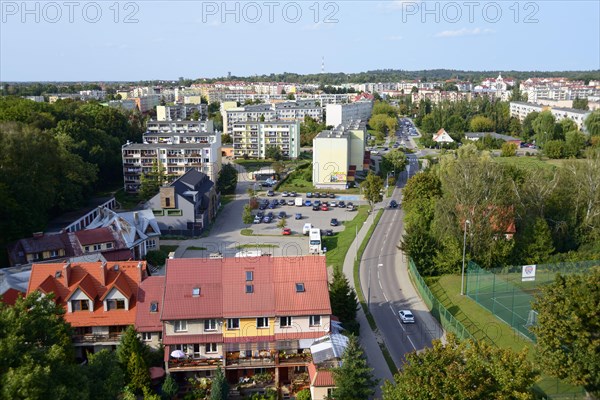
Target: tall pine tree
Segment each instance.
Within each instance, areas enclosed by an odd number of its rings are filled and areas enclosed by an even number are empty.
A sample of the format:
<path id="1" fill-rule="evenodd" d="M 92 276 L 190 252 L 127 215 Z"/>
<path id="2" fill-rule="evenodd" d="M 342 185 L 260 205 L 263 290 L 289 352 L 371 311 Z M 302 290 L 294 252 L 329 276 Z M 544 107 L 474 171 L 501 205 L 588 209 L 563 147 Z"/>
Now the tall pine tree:
<path id="1" fill-rule="evenodd" d="M 330 286 L 329 294 L 333 315 L 337 316 L 343 324 L 355 320 L 357 312 L 358 306 L 357 298 L 354 289 L 350 287 L 348 280 L 341 270 L 337 269 L 334 272 L 333 281 Z"/>
<path id="2" fill-rule="evenodd" d="M 333 397 L 337 400 L 360 400 L 367 399 L 375 393 L 374 388 L 377 384 L 377 380 L 374 378 L 372 370 L 368 365 L 359 344 L 358 337 L 351 335 L 346 349 L 343 354 L 341 366 L 333 370 L 333 374 L 336 387 L 333 392 Z"/>
<path id="3" fill-rule="evenodd" d="M 216 372 L 215 376 L 212 381 L 210 397 L 211 400 L 224 400 L 228 398 L 229 387 L 227 381 L 223 372 L 222 368 L 219 366 Z"/>

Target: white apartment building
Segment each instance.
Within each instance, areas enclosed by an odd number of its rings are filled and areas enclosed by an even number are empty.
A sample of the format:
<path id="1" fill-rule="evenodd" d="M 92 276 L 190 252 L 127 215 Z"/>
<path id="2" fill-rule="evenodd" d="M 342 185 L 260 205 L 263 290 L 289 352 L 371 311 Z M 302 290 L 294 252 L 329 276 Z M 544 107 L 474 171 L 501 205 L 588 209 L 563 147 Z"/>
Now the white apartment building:
<path id="1" fill-rule="evenodd" d="M 287 101 L 278 103 L 268 104 L 249 105 L 242 107 L 223 107 L 223 119 L 224 133 L 231 133 L 229 127 L 233 124 L 238 122 L 257 121 L 298 121 L 302 122 L 306 116 L 310 116 L 318 121 L 322 121 L 322 108 L 317 105 L 315 101 L 307 100 L 300 100 L 296 101 Z"/>
<path id="2" fill-rule="evenodd" d="M 122 153 L 124 184 L 125 191 L 131 193 L 138 192 L 141 184 L 141 176 L 150 172 L 155 165 L 160 165 L 168 181 L 173 180 L 182 175 L 191 168 L 207 174 L 212 181 L 216 183 L 221 166 L 221 135 L 212 129 L 212 121 L 149 121 L 147 131 L 143 137 L 143 143 L 127 143 L 122 146 Z"/>
<path id="3" fill-rule="evenodd" d="M 326 104 L 326 125 L 331 126 L 336 126 L 346 124 L 354 120 L 359 120 L 366 121 L 370 118 L 373 106 L 373 101 L 365 101 L 361 100 L 353 103 L 345 104 Z"/>
<path id="4" fill-rule="evenodd" d="M 298 157 L 300 150 L 300 121 L 253 121 L 242 121 L 229 123 L 229 129 L 233 139 L 233 152 L 235 158 L 243 158 L 245 154 L 248 158 L 266 159 L 266 151 L 269 146 L 275 146 L 279 147 L 284 157 L 293 159 Z"/>
<path id="5" fill-rule="evenodd" d="M 518 118 L 522 122 L 527 115 L 532 112 L 540 112 L 549 110 L 556 119 L 557 122 L 565 118 L 570 119 L 575 122 L 578 128 L 583 131 L 584 129 L 584 121 L 590 113 L 590 111 L 579 110 L 570 108 L 564 108 L 545 106 L 537 104 L 525 102 L 510 102 L 510 116 Z"/>
<path id="6" fill-rule="evenodd" d="M 208 108 L 207 104 L 177 104 L 179 105 L 163 106 L 156 106 L 157 118 L 158 121 L 170 121 L 185 120 L 189 119 L 196 110 L 199 114 L 199 120 L 206 120 L 208 117 Z"/>

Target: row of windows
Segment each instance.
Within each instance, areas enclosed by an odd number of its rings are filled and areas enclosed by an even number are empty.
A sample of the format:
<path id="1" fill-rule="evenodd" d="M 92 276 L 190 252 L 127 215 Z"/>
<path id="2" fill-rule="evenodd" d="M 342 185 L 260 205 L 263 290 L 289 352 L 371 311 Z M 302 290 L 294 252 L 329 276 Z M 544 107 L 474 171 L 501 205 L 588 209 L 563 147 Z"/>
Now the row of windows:
<path id="1" fill-rule="evenodd" d="M 122 310 L 126 309 L 125 299 L 108 299 L 110 300 L 105 300 L 106 304 L 107 310 Z M 79 311 L 89 311 L 89 300 L 71 300 L 71 308 L 72 312 Z"/>
<path id="2" fill-rule="evenodd" d="M 175 346 L 176 350 L 180 350 L 187 354 L 188 353 L 192 353 L 194 358 L 200 358 L 201 354 L 201 346 L 204 346 L 204 354 L 218 353 L 218 343 L 207 343 L 203 345 L 199 344 L 180 344 Z"/>
<path id="3" fill-rule="evenodd" d="M 208 332 L 217 331 L 218 319 L 206 319 L 204 322 L 204 331 Z M 179 320 L 174 322 L 174 332 L 186 332 L 188 329 L 188 320 Z M 240 318 L 228 318 L 226 326 L 228 330 L 233 330 L 240 329 Z M 258 317 L 256 320 L 256 328 L 269 328 L 269 317 Z M 283 317 L 279 317 L 279 326 L 282 327 L 292 327 L 292 316 L 285 316 Z M 321 315 L 313 315 L 309 317 L 309 326 L 321 326 Z"/>

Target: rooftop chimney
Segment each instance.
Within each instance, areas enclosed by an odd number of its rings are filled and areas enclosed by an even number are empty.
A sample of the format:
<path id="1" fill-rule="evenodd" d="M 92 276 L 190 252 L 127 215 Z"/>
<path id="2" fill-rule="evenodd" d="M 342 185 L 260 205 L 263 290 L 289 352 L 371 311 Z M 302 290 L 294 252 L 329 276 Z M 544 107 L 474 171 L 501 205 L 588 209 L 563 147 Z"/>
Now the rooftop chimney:
<path id="1" fill-rule="evenodd" d="M 101 263 L 101 267 L 100 281 L 102 285 L 102 286 L 106 286 L 107 278 L 107 265 L 106 261 L 105 261 Z"/>
<path id="2" fill-rule="evenodd" d="M 63 274 L 65 281 L 65 286 L 68 287 L 69 287 L 69 281 L 71 273 L 71 263 L 67 261 L 64 266 L 63 268 L 64 270 L 64 274 Z"/>
<path id="3" fill-rule="evenodd" d="M 143 269 L 143 265 L 142 261 L 139 261 L 137 265 L 137 267 L 139 275 L 139 280 L 140 284 L 142 282 L 144 278 Z"/>

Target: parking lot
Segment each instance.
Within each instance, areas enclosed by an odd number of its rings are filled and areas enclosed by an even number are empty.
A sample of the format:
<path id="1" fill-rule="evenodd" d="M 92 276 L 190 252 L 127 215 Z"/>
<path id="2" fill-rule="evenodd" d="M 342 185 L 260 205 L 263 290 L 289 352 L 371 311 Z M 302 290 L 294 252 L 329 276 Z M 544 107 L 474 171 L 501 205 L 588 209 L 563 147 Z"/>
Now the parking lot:
<path id="1" fill-rule="evenodd" d="M 292 235 L 301 234 L 303 227 L 306 223 L 310 223 L 315 227 L 322 229 L 331 229 L 335 232 L 343 231 L 342 222 L 354 219 L 356 211 L 348 211 L 348 208 L 331 207 L 326 211 L 318 210 L 320 211 L 313 210 L 313 203 L 316 199 L 322 203 L 325 201 L 329 202 L 334 201 L 339 204 L 339 197 L 331 198 L 308 199 L 303 192 L 304 197 L 282 197 L 281 193 L 276 193 L 274 197 L 259 196 L 259 201 L 266 199 L 270 202 L 272 199 L 281 200 L 285 200 L 287 205 L 279 205 L 272 209 L 268 208 L 264 210 L 252 210 L 254 215 L 261 211 L 266 215 L 271 211 L 274 216 L 273 220 L 268 223 L 262 222 L 252 224 L 251 228 L 254 234 L 282 235 L 282 230 L 277 227 L 279 220 L 278 216 L 281 212 L 285 212 L 287 220 L 287 227 L 292 229 Z M 291 200 L 294 201 L 301 198 L 304 202 L 311 200 L 311 206 L 304 206 L 288 205 L 286 201 Z M 339 226 L 330 226 L 331 218 L 336 218 L 339 222 Z M 302 219 L 296 219 L 296 214 L 301 214 Z M 358 205 L 356 201 L 351 201 L 355 206 Z M 349 202 L 345 201 L 346 205 Z"/>

